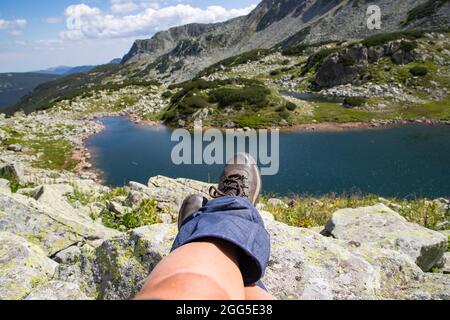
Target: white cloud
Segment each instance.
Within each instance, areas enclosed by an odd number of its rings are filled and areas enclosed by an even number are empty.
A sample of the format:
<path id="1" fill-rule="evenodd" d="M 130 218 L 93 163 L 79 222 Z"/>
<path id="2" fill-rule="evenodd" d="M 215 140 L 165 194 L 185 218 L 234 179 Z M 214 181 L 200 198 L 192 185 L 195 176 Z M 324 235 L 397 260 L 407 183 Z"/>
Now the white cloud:
<path id="1" fill-rule="evenodd" d="M 12 20 L 8 20 L 0 19 L 0 30 L 4 30 L 15 36 L 20 35 L 23 31 L 27 24 L 27 20 L 23 19 Z"/>
<path id="2" fill-rule="evenodd" d="M 145 7 L 135 14 L 123 15 L 112 13 L 104 13 L 100 9 L 83 4 L 73 5 L 69 6 L 66 10 L 67 26 L 68 30 L 64 31 L 60 35 L 62 39 L 73 40 L 107 38 L 121 38 L 135 36 L 148 36 L 158 31 L 178 25 L 182 25 L 190 23 L 211 23 L 224 21 L 239 16 L 247 14 L 255 7 L 255 5 L 245 8 L 228 10 L 220 6 L 210 6 L 205 9 L 196 8 L 189 5 L 177 4 L 179 5 L 160 8 L 153 2 L 148 2 Z M 111 4 L 123 4 L 128 2 L 118 1 Z"/>
<path id="3" fill-rule="evenodd" d="M 127 13 L 135 11 L 139 9 L 139 5 L 132 1 L 114 0 L 112 0 L 111 10 L 113 13 L 124 14 L 122 13 Z"/>

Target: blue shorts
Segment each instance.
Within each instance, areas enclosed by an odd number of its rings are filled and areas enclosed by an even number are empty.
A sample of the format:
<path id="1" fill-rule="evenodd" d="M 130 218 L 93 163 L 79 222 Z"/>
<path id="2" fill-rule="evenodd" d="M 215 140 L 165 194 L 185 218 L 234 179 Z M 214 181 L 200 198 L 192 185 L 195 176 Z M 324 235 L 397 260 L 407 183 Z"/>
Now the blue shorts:
<path id="1" fill-rule="evenodd" d="M 172 251 L 188 243 L 194 242 L 206 238 L 215 238 L 224 240 L 233 244 L 241 250 L 241 254 L 239 260 L 239 267 L 243 277 L 245 286 L 256 284 L 265 289 L 260 280 L 263 276 L 267 267 L 270 255 L 270 238 L 268 233 L 265 228 L 264 223 L 260 215 L 254 206 L 245 198 L 228 196 L 209 201 L 203 208 L 184 221 L 180 231 L 173 244 Z"/>

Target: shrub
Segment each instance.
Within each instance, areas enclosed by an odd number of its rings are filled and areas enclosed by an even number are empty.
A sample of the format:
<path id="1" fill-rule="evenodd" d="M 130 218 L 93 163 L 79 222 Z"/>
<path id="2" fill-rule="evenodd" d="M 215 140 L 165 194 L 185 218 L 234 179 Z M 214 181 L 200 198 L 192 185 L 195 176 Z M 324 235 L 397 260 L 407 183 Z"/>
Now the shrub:
<path id="1" fill-rule="evenodd" d="M 364 105 L 367 101 L 367 99 L 362 97 L 346 97 L 344 100 L 344 106 L 351 107 L 358 107 Z"/>
<path id="2" fill-rule="evenodd" d="M 355 64 L 355 61 L 351 56 L 347 55 L 341 55 L 339 58 L 339 63 L 344 65 L 345 66 L 351 66 Z"/>
<path id="3" fill-rule="evenodd" d="M 414 76 L 426 76 L 428 74 L 428 70 L 424 67 L 416 66 L 417 67 L 413 67 L 408 71 Z"/>
<path id="4" fill-rule="evenodd" d="M 141 203 L 138 208 L 128 211 L 124 216 L 119 216 L 107 210 L 103 211 L 101 214 L 102 221 L 105 226 L 112 228 L 126 231 L 148 225 L 160 223 L 161 220 L 158 214 L 158 208 L 156 202 L 152 199 L 144 199 Z"/>
<path id="5" fill-rule="evenodd" d="M 285 108 L 286 106 L 286 109 L 290 111 L 294 111 L 297 107 L 297 105 L 291 102 L 287 102 Z"/>
<path id="6" fill-rule="evenodd" d="M 256 106 L 260 108 L 266 107 L 268 105 L 268 101 L 267 97 L 270 93 L 270 90 L 265 87 L 261 86 L 249 86 L 251 87 L 237 88 L 220 88 L 215 90 L 211 92 L 210 97 L 210 101 L 213 102 L 218 103 L 219 107 L 223 108 L 232 105 L 239 103 L 245 103 L 251 106 Z"/>
<path id="7" fill-rule="evenodd" d="M 423 37 L 425 30 L 413 30 L 409 31 L 388 33 L 377 34 L 367 38 L 361 42 L 364 46 L 368 47 L 372 47 L 381 46 L 389 42 L 404 38 L 405 39 L 412 40 L 417 39 Z"/>
<path id="8" fill-rule="evenodd" d="M 286 110 L 283 111 L 279 113 L 279 114 L 282 119 L 288 119 L 290 117 L 290 113 Z"/>
<path id="9" fill-rule="evenodd" d="M 186 99 L 182 100 L 178 106 L 178 109 L 181 113 L 185 115 L 189 115 L 194 113 L 199 109 L 203 109 L 208 107 L 208 103 L 203 97 L 199 96 L 191 96 L 193 97 L 184 98 Z"/>
<path id="10" fill-rule="evenodd" d="M 281 70 L 279 69 L 275 70 L 272 70 L 270 73 L 271 76 L 276 76 L 280 74 L 281 72 Z"/>
<path id="11" fill-rule="evenodd" d="M 171 91 L 166 91 L 162 94 L 162 98 L 167 99 L 171 98 L 172 96 L 172 95 Z"/>
<path id="12" fill-rule="evenodd" d="M 400 47 L 404 52 L 409 52 L 414 50 L 418 47 L 417 42 L 413 41 L 402 41 Z"/>
<path id="13" fill-rule="evenodd" d="M 275 111 L 279 113 L 285 111 L 286 111 L 286 110 L 285 106 L 282 106 L 278 107 Z"/>

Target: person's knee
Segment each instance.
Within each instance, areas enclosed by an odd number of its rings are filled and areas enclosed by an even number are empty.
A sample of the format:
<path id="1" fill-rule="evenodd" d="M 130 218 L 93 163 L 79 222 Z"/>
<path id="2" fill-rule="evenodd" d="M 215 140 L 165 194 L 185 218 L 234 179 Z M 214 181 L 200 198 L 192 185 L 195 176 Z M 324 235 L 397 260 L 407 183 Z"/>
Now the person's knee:
<path id="1" fill-rule="evenodd" d="M 217 300 L 244 299 L 240 297 L 238 292 L 229 293 L 218 283 L 213 279 L 205 275 L 186 272 L 182 272 L 180 273 L 172 274 L 159 281 L 154 281 L 148 284 L 137 298 L 138 299 L 155 299 L 170 300 L 185 299 L 188 297 L 193 300 Z"/>

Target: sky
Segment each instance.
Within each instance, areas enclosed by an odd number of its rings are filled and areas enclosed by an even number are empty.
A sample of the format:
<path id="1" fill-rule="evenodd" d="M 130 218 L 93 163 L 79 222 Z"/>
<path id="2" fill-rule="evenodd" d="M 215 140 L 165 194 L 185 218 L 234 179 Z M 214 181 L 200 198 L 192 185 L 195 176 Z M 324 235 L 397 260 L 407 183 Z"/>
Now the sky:
<path id="1" fill-rule="evenodd" d="M 120 58 L 128 52 L 134 40 L 150 38 L 154 33 L 175 26 L 194 22 L 205 23 L 223 21 L 249 13 L 261 0 L 38 0 L 0 0 L 0 72 L 20 72 L 35 71 L 63 65 L 68 66 L 93 65 L 106 63 L 116 58 Z"/>

